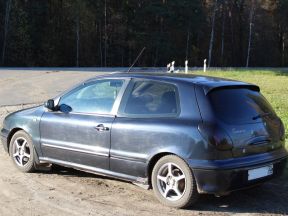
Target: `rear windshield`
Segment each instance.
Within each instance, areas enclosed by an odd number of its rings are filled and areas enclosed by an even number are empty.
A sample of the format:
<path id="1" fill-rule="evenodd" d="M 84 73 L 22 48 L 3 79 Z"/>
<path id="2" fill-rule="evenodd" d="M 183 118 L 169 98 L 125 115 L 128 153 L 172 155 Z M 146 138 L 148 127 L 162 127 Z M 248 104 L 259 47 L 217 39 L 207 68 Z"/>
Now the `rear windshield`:
<path id="1" fill-rule="evenodd" d="M 227 123 L 234 124 L 238 124 L 253 123 L 261 120 L 261 115 L 270 114 L 272 114 L 266 117 L 274 117 L 275 113 L 270 105 L 267 101 L 259 92 L 247 89 L 221 89 L 210 92 L 208 95 L 210 101 L 214 112 L 216 117 Z"/>

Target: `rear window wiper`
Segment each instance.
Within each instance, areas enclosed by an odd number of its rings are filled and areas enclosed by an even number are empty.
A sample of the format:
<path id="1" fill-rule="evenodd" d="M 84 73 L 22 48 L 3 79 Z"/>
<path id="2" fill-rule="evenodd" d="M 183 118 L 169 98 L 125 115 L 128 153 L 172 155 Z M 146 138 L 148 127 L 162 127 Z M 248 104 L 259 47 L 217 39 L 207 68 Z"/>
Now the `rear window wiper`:
<path id="1" fill-rule="evenodd" d="M 252 118 L 254 120 L 256 120 L 260 118 L 272 115 L 272 113 L 270 112 L 266 112 L 268 113 L 262 113 Z"/>

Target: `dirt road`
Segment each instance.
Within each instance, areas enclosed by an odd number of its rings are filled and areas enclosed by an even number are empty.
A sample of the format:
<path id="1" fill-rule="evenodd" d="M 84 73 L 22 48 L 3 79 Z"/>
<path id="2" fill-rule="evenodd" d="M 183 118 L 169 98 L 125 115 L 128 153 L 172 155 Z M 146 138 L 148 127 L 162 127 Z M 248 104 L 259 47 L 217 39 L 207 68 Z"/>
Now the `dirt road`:
<path id="1" fill-rule="evenodd" d="M 231 195 L 224 197 L 218 198 L 208 195 L 202 196 L 197 204 L 192 208 L 185 210 L 177 210 L 166 207 L 158 203 L 151 190 L 144 190 L 132 184 L 57 166 L 50 171 L 27 174 L 21 173 L 15 169 L 8 155 L 7 155 L 0 146 L 0 215 L 6 216 L 15 215 L 55 215 L 59 216 L 66 215 L 172 215 L 249 215 L 288 215 L 288 173 L 284 176 L 280 178 L 254 189 L 232 193 Z M 4 116 L 11 112 L 22 108 L 22 105 L 12 106 L 5 106 L 15 104 L 40 102 L 49 98 L 73 84 L 96 75 L 92 73 L 63 72 L 57 72 L 52 77 L 51 72 L 28 72 L 24 75 L 16 71 L 8 71 L 4 72 L 0 71 L 0 101 L 2 105 L 0 108 L 0 120 L 1 124 Z M 6 78 L 3 73 L 7 74 Z"/>

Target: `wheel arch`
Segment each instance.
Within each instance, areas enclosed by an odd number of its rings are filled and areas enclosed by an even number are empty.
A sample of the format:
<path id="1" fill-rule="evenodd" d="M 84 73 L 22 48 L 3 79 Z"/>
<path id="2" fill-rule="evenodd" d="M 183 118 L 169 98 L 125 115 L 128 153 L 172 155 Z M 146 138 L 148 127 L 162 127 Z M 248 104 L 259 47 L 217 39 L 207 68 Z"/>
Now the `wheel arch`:
<path id="1" fill-rule="evenodd" d="M 7 138 L 7 145 L 8 153 L 10 154 L 9 150 L 10 146 L 10 142 L 11 142 L 13 136 L 19 131 L 25 131 L 27 133 L 23 128 L 17 127 L 15 128 L 14 128 L 11 130 L 10 131 Z"/>
<path id="2" fill-rule="evenodd" d="M 161 152 L 156 154 L 151 157 L 148 163 L 147 169 L 147 173 L 148 183 L 150 186 L 150 187 L 152 186 L 151 179 L 153 169 L 157 162 L 163 157 L 169 155 L 174 155 L 179 156 L 174 153 L 170 152 Z"/>
<path id="3" fill-rule="evenodd" d="M 9 156 L 10 154 L 10 150 L 9 152 L 10 144 L 10 143 L 13 137 L 17 132 L 22 131 L 26 133 L 30 136 L 32 135 L 29 132 L 23 128 L 19 127 L 16 127 L 12 129 L 11 130 L 8 135 L 7 140 L 7 146 Z M 36 158 L 35 159 L 36 163 L 40 164 L 38 163 L 40 163 L 38 153 L 36 150 L 34 144 L 33 146 L 33 150 L 35 154 Z M 33 138 L 32 141 L 33 143 Z"/>

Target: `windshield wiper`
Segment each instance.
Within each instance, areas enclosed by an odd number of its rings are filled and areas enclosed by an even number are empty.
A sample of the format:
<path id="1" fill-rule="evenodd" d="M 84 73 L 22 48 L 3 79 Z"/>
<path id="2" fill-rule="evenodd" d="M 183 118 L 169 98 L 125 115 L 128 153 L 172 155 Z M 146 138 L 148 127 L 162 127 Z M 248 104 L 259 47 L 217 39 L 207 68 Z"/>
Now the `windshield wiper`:
<path id="1" fill-rule="evenodd" d="M 268 113 L 263 113 L 256 116 L 251 119 L 256 120 L 257 120 L 257 119 L 271 115 L 273 114 L 270 112 L 266 112 Z"/>

